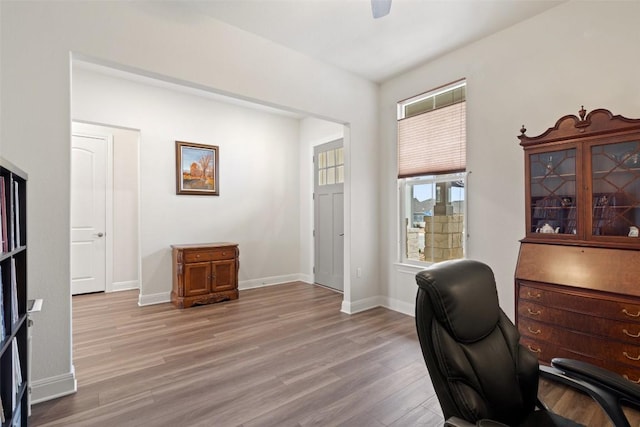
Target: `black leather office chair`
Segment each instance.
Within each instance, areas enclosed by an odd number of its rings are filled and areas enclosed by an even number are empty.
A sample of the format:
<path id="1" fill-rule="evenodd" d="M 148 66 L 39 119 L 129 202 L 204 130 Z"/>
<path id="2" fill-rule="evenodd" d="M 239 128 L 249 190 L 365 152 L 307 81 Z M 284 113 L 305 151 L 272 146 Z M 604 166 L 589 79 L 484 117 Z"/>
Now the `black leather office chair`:
<path id="1" fill-rule="evenodd" d="M 634 407 L 640 407 L 640 387 L 613 373 L 582 362 L 566 359 L 554 359 L 551 367 L 539 365 L 536 357 L 519 344 L 519 333 L 513 324 L 499 307 L 494 275 L 490 267 L 480 262 L 471 260 L 456 260 L 438 263 L 417 274 L 416 324 L 420 343 L 425 361 L 445 418 L 445 426 L 573 426 L 580 425 L 547 410 L 537 397 L 539 377 L 549 378 L 569 385 L 587 393 L 599 403 L 616 427 L 629 427 L 628 422 L 621 408 L 622 401 Z"/>

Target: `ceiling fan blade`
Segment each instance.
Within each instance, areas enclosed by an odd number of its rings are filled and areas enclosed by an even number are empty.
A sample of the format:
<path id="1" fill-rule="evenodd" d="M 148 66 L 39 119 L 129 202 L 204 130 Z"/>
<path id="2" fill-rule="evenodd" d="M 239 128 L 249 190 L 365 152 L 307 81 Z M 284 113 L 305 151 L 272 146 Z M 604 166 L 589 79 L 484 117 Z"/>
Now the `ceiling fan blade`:
<path id="1" fill-rule="evenodd" d="M 374 18 L 380 18 L 389 14 L 392 0 L 371 0 L 372 13 Z"/>

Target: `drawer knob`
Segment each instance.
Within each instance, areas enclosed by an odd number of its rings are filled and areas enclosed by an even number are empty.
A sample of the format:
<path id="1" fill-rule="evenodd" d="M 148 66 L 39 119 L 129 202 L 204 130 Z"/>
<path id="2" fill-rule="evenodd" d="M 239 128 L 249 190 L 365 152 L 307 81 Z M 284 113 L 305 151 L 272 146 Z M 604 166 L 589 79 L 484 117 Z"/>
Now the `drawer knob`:
<path id="1" fill-rule="evenodd" d="M 541 330 L 540 329 L 534 330 L 530 327 L 527 328 L 530 333 L 535 334 L 536 334 L 536 335 L 541 333 Z"/>
<path id="2" fill-rule="evenodd" d="M 532 347 L 530 346 L 532 345 L 529 345 L 527 346 L 530 351 L 536 353 L 541 353 L 541 349 L 540 348 L 536 349 Z"/>
<path id="3" fill-rule="evenodd" d="M 535 298 L 539 299 L 541 296 L 541 294 L 540 293 L 532 294 L 529 290 L 527 293 L 527 296 L 531 298 Z"/>
<path id="4" fill-rule="evenodd" d="M 639 384 L 640 384 L 640 377 L 639 379 L 634 381 L 635 380 L 631 380 L 625 373 L 623 376 L 623 378 L 624 378 L 632 382 L 632 383 Z"/>
<path id="5" fill-rule="evenodd" d="M 630 333 L 627 329 L 623 329 L 623 333 L 628 336 L 631 337 L 636 338 L 640 338 L 640 332 L 636 334 L 634 334 Z"/>
<path id="6" fill-rule="evenodd" d="M 531 315 L 532 315 L 536 316 L 541 314 L 541 311 L 540 310 L 534 311 L 530 309 L 532 308 L 527 308 L 528 313 Z"/>
<path id="7" fill-rule="evenodd" d="M 200 254 L 196 254 L 196 258 L 199 258 L 200 256 Z"/>
<path id="8" fill-rule="evenodd" d="M 631 360 L 635 361 L 639 361 L 640 359 L 640 355 L 638 356 L 631 356 L 625 351 L 624 350 L 623 354 L 625 357 Z"/>
<path id="9" fill-rule="evenodd" d="M 640 317 L 640 311 L 639 311 L 635 314 L 631 313 L 625 308 L 621 311 L 626 315 L 630 317 L 634 317 L 635 318 Z"/>

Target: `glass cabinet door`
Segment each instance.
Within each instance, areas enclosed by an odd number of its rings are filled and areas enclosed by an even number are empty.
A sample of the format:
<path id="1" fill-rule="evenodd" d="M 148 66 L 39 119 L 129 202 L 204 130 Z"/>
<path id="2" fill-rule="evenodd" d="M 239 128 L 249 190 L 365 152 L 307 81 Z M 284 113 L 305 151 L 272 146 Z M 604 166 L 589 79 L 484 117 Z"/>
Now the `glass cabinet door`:
<path id="1" fill-rule="evenodd" d="M 530 154 L 529 158 L 531 187 L 530 192 L 530 233 L 543 233 L 547 235 L 571 235 L 577 233 L 576 176 L 576 148 L 564 150 Z"/>
<path id="2" fill-rule="evenodd" d="M 640 221 L 640 141 L 630 141 L 605 145 L 595 145 L 591 147 L 591 175 L 592 182 L 591 207 L 592 211 L 590 232 L 592 236 L 624 236 L 637 238 Z"/>

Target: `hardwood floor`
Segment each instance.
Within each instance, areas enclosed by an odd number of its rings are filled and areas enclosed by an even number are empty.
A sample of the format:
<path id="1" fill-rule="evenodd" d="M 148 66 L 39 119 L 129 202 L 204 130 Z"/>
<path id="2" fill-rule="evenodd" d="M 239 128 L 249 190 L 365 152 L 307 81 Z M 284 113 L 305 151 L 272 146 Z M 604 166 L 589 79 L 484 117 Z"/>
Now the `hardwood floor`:
<path id="1" fill-rule="evenodd" d="M 382 308 L 378 308 L 350 316 L 339 312 L 342 296 L 325 288 L 301 283 L 293 283 L 240 292 L 240 300 L 180 310 L 168 304 L 137 307 L 137 291 L 73 296 L 73 348 L 78 387 L 77 394 L 34 405 L 29 423 L 33 426 L 308 426 L 434 426 L 443 424 L 442 414 L 425 366 L 415 332 L 414 318 Z M 577 413 L 579 420 L 590 427 L 608 425 L 589 398 L 561 387 L 543 383 L 540 390 L 551 406 Z"/>

